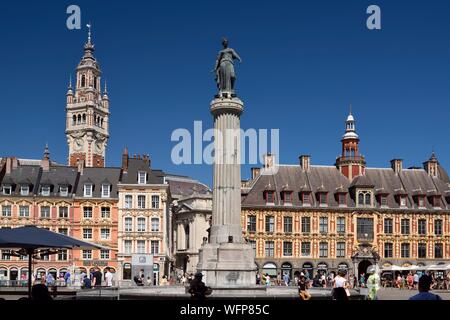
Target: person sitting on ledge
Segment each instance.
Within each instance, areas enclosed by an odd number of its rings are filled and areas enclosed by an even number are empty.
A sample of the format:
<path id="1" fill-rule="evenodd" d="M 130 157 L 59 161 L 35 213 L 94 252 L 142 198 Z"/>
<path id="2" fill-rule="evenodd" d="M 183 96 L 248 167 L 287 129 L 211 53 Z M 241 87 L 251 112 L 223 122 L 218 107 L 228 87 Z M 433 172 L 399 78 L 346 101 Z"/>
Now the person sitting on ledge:
<path id="1" fill-rule="evenodd" d="M 211 294 L 212 293 L 212 289 L 211 288 L 206 286 L 204 282 L 202 280 L 203 275 L 200 272 L 195 274 L 194 279 L 191 281 L 189 291 L 187 291 L 191 294 L 191 298 L 196 299 L 202 300 L 206 298 L 206 296 Z"/>

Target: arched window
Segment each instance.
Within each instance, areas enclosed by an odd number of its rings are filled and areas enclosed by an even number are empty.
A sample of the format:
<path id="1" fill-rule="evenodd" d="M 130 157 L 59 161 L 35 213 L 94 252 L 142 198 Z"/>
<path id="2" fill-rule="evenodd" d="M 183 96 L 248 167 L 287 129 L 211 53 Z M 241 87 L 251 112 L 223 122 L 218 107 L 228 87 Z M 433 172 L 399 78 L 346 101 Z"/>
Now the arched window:
<path id="1" fill-rule="evenodd" d="M 125 263 L 123 266 L 123 280 L 131 280 L 131 264 L 129 263 Z"/>
<path id="2" fill-rule="evenodd" d="M 76 125 L 76 115 L 73 115 L 72 119 L 73 121 L 72 120 L 72 125 Z"/>
<path id="3" fill-rule="evenodd" d="M 83 124 L 87 123 L 86 122 L 86 114 L 83 114 L 82 118 L 83 116 Z"/>
<path id="4" fill-rule="evenodd" d="M 103 118 L 101 118 L 100 125 L 102 128 L 103 126 Z"/>
<path id="5" fill-rule="evenodd" d="M 81 87 L 85 87 L 86 85 L 86 79 L 85 75 L 82 75 L 81 78 Z"/>
<path id="6" fill-rule="evenodd" d="M 371 205 L 371 194 L 369 193 L 368 192 L 365 196 L 365 205 Z"/>
<path id="7" fill-rule="evenodd" d="M 364 195 L 361 191 L 361 193 L 359 193 L 358 198 L 358 202 L 360 205 L 364 204 Z"/>
<path id="8" fill-rule="evenodd" d="M 77 124 L 81 124 L 81 115 L 79 114 L 77 118 Z"/>

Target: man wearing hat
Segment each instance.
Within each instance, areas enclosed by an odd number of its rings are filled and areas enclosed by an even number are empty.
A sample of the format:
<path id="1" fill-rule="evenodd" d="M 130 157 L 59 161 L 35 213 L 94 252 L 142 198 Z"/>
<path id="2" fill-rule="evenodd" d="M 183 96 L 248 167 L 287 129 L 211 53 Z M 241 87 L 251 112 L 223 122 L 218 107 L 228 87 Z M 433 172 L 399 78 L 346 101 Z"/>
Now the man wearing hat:
<path id="1" fill-rule="evenodd" d="M 204 282 L 202 280 L 203 274 L 199 272 L 197 273 L 196 273 L 193 280 L 191 281 L 189 291 L 188 291 L 193 299 L 197 299 L 201 300 L 205 299 L 206 295 L 210 295 L 212 293 L 212 289 L 211 288 L 206 286 Z"/>
<path id="2" fill-rule="evenodd" d="M 370 266 L 367 271 L 369 275 L 367 282 L 367 286 L 369 290 L 368 297 L 369 300 L 376 300 L 377 298 L 377 293 L 379 289 L 379 287 L 380 279 L 373 266 Z"/>

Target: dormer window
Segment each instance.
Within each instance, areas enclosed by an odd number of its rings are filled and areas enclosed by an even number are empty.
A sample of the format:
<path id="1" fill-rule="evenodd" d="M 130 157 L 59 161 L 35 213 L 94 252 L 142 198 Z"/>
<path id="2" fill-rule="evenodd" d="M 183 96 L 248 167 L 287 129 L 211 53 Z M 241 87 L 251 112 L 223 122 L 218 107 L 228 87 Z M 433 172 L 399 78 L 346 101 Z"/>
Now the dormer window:
<path id="1" fill-rule="evenodd" d="M 419 208 L 424 208 L 425 206 L 425 197 L 423 196 L 418 196 L 417 199 L 417 203 Z"/>
<path id="2" fill-rule="evenodd" d="M 388 200 L 387 195 L 383 194 L 379 196 L 379 202 L 381 207 L 388 207 Z"/>
<path id="3" fill-rule="evenodd" d="M 275 194 L 275 192 L 273 191 L 266 191 L 264 192 L 264 196 L 266 203 L 267 204 L 274 204 Z"/>
<path id="4" fill-rule="evenodd" d="M 92 184 L 85 184 L 84 187 L 84 197 L 92 197 Z"/>
<path id="5" fill-rule="evenodd" d="M 300 199 L 302 203 L 303 206 L 310 206 L 311 204 L 311 194 L 308 192 L 302 192 L 300 195 Z"/>
<path id="6" fill-rule="evenodd" d="M 441 207 L 441 200 L 439 196 L 434 196 L 432 197 L 432 201 L 433 207 L 435 207 L 436 208 Z"/>
<path id="7" fill-rule="evenodd" d="M 28 196 L 29 194 L 29 187 L 28 185 L 24 185 L 20 187 L 20 192 L 21 196 Z"/>
<path id="8" fill-rule="evenodd" d="M 59 192 L 60 196 L 64 197 L 68 196 L 68 186 L 60 186 Z"/>
<path id="9" fill-rule="evenodd" d="M 10 185 L 6 185 L 2 187 L 2 191 L 3 195 L 11 195 L 12 191 L 12 187 Z"/>
<path id="10" fill-rule="evenodd" d="M 326 206 L 327 204 L 327 193 L 322 192 L 318 194 L 319 205 L 322 206 Z"/>
<path id="11" fill-rule="evenodd" d="M 372 206 L 372 192 L 370 191 L 365 190 L 363 191 L 358 191 L 358 196 L 357 198 L 358 202 L 358 206 L 363 207 L 368 207 Z"/>
<path id="12" fill-rule="evenodd" d="M 42 186 L 41 189 L 41 195 L 44 196 L 50 196 L 50 188 L 51 190 L 50 186 Z"/>
<path id="13" fill-rule="evenodd" d="M 400 195 L 399 197 L 400 207 L 406 207 L 407 205 L 407 199 L 406 195 Z"/>
<path id="14" fill-rule="evenodd" d="M 139 171 L 138 174 L 138 184 L 146 184 L 147 177 L 147 173 L 144 171 Z"/>
<path id="15" fill-rule="evenodd" d="M 288 205 L 292 204 L 292 192 L 290 191 L 284 191 L 282 192 L 281 193 L 281 198 L 283 202 L 284 205 Z"/>
<path id="16" fill-rule="evenodd" d="M 108 184 L 102 184 L 102 197 L 105 198 L 109 198 L 110 196 L 110 185 Z"/>
<path id="17" fill-rule="evenodd" d="M 341 193 L 339 194 L 338 195 L 338 202 L 339 206 L 346 206 L 347 204 L 346 194 Z"/>

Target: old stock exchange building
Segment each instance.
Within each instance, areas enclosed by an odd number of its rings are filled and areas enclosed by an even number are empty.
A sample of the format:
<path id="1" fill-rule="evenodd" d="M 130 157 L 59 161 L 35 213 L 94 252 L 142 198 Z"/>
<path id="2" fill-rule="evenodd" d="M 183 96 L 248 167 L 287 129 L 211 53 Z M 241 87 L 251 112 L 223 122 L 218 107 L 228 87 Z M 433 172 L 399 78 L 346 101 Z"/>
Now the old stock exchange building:
<path id="1" fill-rule="evenodd" d="M 449 219 L 450 215 L 450 181 L 448 175 L 440 165 L 434 153 L 422 168 L 403 168 L 403 160 L 392 160 L 390 168 L 367 168 L 365 159 L 359 152 L 359 138 L 356 132 L 354 116 L 350 114 L 347 119 L 345 133 L 342 139 L 342 155 L 337 158 L 334 166 L 311 165 L 309 156 L 300 156 L 298 165 L 274 165 L 274 155 L 267 155 L 263 168 L 253 168 L 250 180 L 242 182 L 242 221 L 245 238 L 254 245 L 256 256 L 256 262 L 260 271 L 273 275 L 288 272 L 292 277 L 305 268 L 315 275 L 318 271 L 335 271 L 340 268 L 348 269 L 349 274 L 366 272 L 369 266 L 376 263 L 380 266 L 418 264 L 416 265 L 444 264 L 450 257 Z"/>

